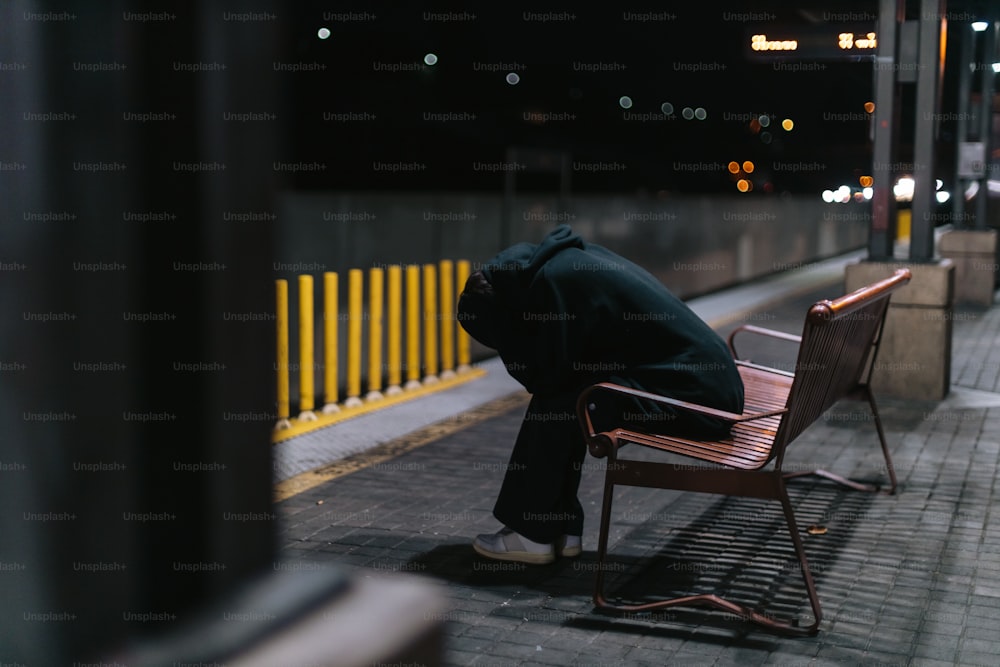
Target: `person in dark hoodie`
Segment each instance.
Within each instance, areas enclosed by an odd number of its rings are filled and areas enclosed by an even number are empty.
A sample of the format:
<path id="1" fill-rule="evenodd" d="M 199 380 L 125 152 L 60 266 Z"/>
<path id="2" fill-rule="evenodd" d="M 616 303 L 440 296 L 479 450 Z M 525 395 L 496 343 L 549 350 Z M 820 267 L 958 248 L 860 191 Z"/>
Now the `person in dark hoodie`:
<path id="1" fill-rule="evenodd" d="M 545 565 L 559 556 L 579 556 L 584 516 L 577 494 L 587 447 L 574 410 L 580 391 L 596 382 L 607 381 L 736 413 L 743 412 L 743 385 L 728 347 L 711 328 L 646 270 L 598 245 L 585 242 L 566 225 L 559 225 L 538 244 L 520 243 L 502 251 L 470 276 L 458 301 L 458 319 L 465 330 L 480 343 L 497 350 L 509 373 L 532 394 L 493 512 L 504 528 L 495 534 L 479 535 L 473 542 L 474 550 L 487 558 Z M 728 433 L 728 426 L 711 418 L 628 399 L 603 399 L 592 409 L 595 425 L 610 428 L 622 423 L 656 424 L 657 429 L 695 437 L 720 437 Z"/>

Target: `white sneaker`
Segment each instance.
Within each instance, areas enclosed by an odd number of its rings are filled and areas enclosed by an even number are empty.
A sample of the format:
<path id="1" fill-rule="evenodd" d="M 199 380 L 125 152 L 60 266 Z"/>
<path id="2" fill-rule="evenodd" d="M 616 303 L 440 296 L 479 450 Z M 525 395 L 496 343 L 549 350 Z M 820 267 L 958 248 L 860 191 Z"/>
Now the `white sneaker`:
<path id="1" fill-rule="evenodd" d="M 518 562 L 532 564 L 549 564 L 555 560 L 555 550 L 553 544 L 546 544 L 533 542 L 506 527 L 494 534 L 482 534 L 476 537 L 473 543 L 475 551 L 485 557 L 498 560 Z"/>
<path id="2" fill-rule="evenodd" d="M 557 540 L 555 547 L 557 555 L 564 557 L 574 558 L 580 556 L 582 552 L 582 536 L 564 535 Z"/>

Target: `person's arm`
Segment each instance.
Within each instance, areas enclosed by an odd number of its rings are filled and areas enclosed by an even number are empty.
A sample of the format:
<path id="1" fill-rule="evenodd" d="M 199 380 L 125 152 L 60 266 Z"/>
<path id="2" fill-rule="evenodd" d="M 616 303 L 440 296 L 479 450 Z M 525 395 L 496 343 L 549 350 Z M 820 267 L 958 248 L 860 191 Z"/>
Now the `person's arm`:
<path id="1" fill-rule="evenodd" d="M 520 327 L 518 364 L 521 377 L 515 376 L 533 393 L 551 393 L 564 391 L 578 385 L 581 376 L 586 375 L 586 350 L 600 324 L 601 310 L 579 291 L 578 276 L 543 276 L 536 279 L 528 292 Z"/>

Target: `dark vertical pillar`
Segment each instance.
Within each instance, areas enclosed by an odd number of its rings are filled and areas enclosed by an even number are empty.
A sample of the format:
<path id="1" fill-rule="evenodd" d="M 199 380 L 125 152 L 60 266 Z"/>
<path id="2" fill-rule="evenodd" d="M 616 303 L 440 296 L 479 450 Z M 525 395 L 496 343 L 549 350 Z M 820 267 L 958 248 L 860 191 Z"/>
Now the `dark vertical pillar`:
<path id="1" fill-rule="evenodd" d="M 899 29 L 905 16 L 903 0 L 880 0 L 878 30 L 879 39 L 874 78 L 875 95 L 873 165 L 872 221 L 869 240 L 869 260 L 892 258 L 895 236 L 896 204 L 893 194 L 893 185 L 895 173 L 893 166 L 898 133 L 898 87 L 896 79 L 897 47 Z"/>
<path id="2" fill-rule="evenodd" d="M 968 25 L 961 25 L 955 32 L 956 38 L 960 40 L 958 96 L 955 146 L 956 152 L 955 190 L 952 200 L 952 212 L 953 224 L 957 227 L 966 227 L 965 216 L 965 202 L 964 193 L 968 176 L 962 176 L 962 160 L 963 144 L 968 141 L 969 126 L 968 117 L 970 102 L 972 73 L 970 67 L 973 61 L 973 46 L 975 39 L 975 34 Z"/>
<path id="3" fill-rule="evenodd" d="M 3 74 L 2 162 L 18 166 L 4 173 L 0 249 L 19 269 L 0 275 L 4 327 L 0 333 L 0 351 L 13 370 L 0 380 L 2 396 L 0 462 L 13 468 L 0 479 L 3 534 L 0 562 L 14 564 L 9 576 L 0 576 L 3 601 L 0 624 L 0 662 L 62 664 L 83 658 L 126 633 L 125 612 L 144 608 L 134 593 L 143 587 L 136 530 L 140 522 L 125 517 L 136 508 L 136 495 L 143 485 L 137 421 L 124 418 L 141 383 L 142 371 L 131 326 L 123 317 L 140 293 L 139 230 L 122 222 L 121 213 L 133 196 L 143 167 L 128 155 L 129 135 L 121 120 L 131 46 L 119 3 L 109 3 L 98 12 L 50 9 L 32 1 L 4 5 L 2 61 L 19 65 Z"/>
<path id="4" fill-rule="evenodd" d="M 199 312 L 204 331 L 203 358 L 213 364 L 200 378 L 206 393 L 202 442 L 210 461 L 221 461 L 226 469 L 203 474 L 206 491 L 204 510 L 209 530 L 206 547 L 211 560 L 227 562 L 226 576 L 214 577 L 223 590 L 273 562 L 274 515 L 271 511 L 272 481 L 270 430 L 276 421 L 274 379 L 275 342 L 273 240 L 277 232 L 275 194 L 286 172 L 276 171 L 274 164 L 296 163 L 301 156 L 289 154 L 282 129 L 294 122 L 293 109 L 282 104 L 282 81 L 297 74 L 275 71 L 274 64 L 282 61 L 279 41 L 287 16 L 271 1 L 254 6 L 253 12 L 276 18 L 242 22 L 225 19 L 232 3 L 217 1 L 196 3 L 201 26 L 198 50 L 205 62 L 225 64 L 221 78 L 207 73 L 198 80 L 200 155 L 225 165 L 225 170 L 204 174 L 200 213 L 199 255 L 211 270 L 194 274 L 206 295 Z M 190 479 L 193 473 L 182 473 L 181 479 Z"/>
<path id="5" fill-rule="evenodd" d="M 25 414 L 57 413 L 45 403 L 46 391 L 37 363 L 43 361 L 42 350 L 58 350 L 55 328 L 66 324 L 62 322 L 30 329 L 23 314 L 37 311 L 46 280 L 42 262 L 45 252 L 44 226 L 24 222 L 21 211 L 38 208 L 43 197 L 43 176 L 48 166 L 41 158 L 45 124 L 20 122 L 22 109 L 43 108 L 42 49 L 41 24 L 20 19 L 31 3 L 17 0 L 0 4 L 0 60 L 6 67 L 0 74 L 0 195 L 0 309 L 4 322 L 0 332 L 0 457 L 0 583 L 0 662 L 27 664 L 32 659 L 41 664 L 57 664 L 57 641 L 63 637 L 66 623 L 28 622 L 24 615 L 56 610 L 57 592 L 45 559 L 50 553 L 45 522 L 25 520 L 25 513 L 55 509 L 50 447 L 58 443 L 53 428 L 40 429 L 38 423 L 24 418 Z"/>
<path id="6" fill-rule="evenodd" d="M 917 262 L 931 261 L 934 256 L 934 238 L 935 178 L 934 167 L 936 134 L 939 121 L 939 98 L 943 61 L 941 50 L 943 35 L 946 25 L 944 0 L 920 0 L 918 51 L 918 70 L 916 96 L 913 178 L 915 183 L 912 204 L 912 221 L 910 245 L 910 260 Z"/>
<path id="7" fill-rule="evenodd" d="M 228 221 L 226 212 L 271 211 L 277 175 L 270 165 L 282 143 L 273 123 L 242 121 L 224 114 L 272 113 L 281 118 L 272 67 L 279 31 L 272 22 L 227 21 L 221 2 L 175 1 L 151 19 L 125 1 L 54 11 L 31 1 L 0 5 L 0 62 L 23 64 L 0 72 L 0 263 L 0 295 L 5 326 L 0 328 L 0 568 L 0 664 L 85 664 L 124 641 L 177 627 L 199 607 L 271 568 L 274 555 L 269 431 L 273 420 L 273 326 L 271 230 L 267 223 Z"/>
<path id="8" fill-rule="evenodd" d="M 996 74 L 991 66 L 997 57 L 997 37 L 998 23 L 996 19 L 996 7 L 990 10 L 989 25 L 983 33 L 983 55 L 980 64 L 981 89 L 980 108 L 977 114 L 979 121 L 978 140 L 983 143 L 984 153 L 984 166 L 989 167 L 992 147 L 993 106 Z M 975 228 L 981 230 L 988 229 L 987 211 L 988 207 L 990 171 L 986 168 L 979 180 L 980 186 L 976 199 Z"/>
<path id="9" fill-rule="evenodd" d="M 237 213 L 273 211 L 274 172 L 270 169 L 276 138 L 273 121 L 237 120 L 251 114 L 273 113 L 271 65 L 276 31 L 272 24 L 228 20 L 220 2 L 190 3 L 170 9 L 178 17 L 172 21 L 142 23 L 129 29 L 137 54 L 130 104 L 137 110 L 167 111 L 167 120 L 138 128 L 131 147 L 139 172 L 131 211 L 153 211 L 153 219 L 139 226 L 137 294 L 126 312 L 150 313 L 150 321 L 132 321 L 129 333 L 137 349 L 140 384 L 126 408 L 142 417 L 132 446 L 140 453 L 138 509 L 166 519 L 136 525 L 142 581 L 141 604 L 169 611 L 176 620 L 270 565 L 273 555 L 269 428 L 273 421 L 272 373 L 273 325 L 270 279 L 271 228 L 265 223 L 236 222 Z"/>

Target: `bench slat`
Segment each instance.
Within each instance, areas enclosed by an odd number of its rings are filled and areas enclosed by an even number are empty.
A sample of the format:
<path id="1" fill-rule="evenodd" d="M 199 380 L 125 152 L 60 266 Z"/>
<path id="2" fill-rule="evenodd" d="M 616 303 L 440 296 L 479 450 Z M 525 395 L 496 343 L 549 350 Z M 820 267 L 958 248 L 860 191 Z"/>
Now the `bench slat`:
<path id="1" fill-rule="evenodd" d="M 618 429 L 613 432 L 615 439 L 742 469 L 759 469 L 771 460 L 774 441 L 782 421 L 782 416 L 773 416 L 736 424 L 731 428 L 731 437 L 717 441 L 692 440 L 668 435 L 643 433 L 626 429 Z M 759 367 L 741 366 L 738 370 L 744 383 L 745 399 L 744 415 L 780 409 L 785 406 L 794 378 Z"/>

